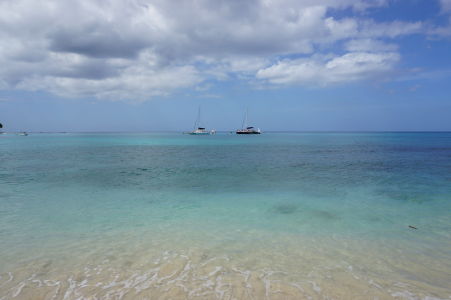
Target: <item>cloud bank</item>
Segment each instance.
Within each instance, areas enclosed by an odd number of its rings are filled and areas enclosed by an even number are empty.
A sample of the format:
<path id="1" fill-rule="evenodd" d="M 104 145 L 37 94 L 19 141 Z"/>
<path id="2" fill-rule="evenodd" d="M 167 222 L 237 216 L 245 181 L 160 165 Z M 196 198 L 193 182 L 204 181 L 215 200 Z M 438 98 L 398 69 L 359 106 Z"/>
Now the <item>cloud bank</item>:
<path id="1" fill-rule="evenodd" d="M 0 7 L 0 89 L 42 90 L 63 96 L 142 100 L 170 94 L 180 89 L 206 86 L 205 81 L 211 82 L 234 79 L 271 85 L 292 85 L 325 86 L 391 75 L 401 57 L 394 39 L 401 36 L 422 32 L 425 26 L 420 22 L 378 22 L 367 17 L 366 10 L 388 6 L 387 1 L 361 0 L 252 0 L 246 1 L 236 0 L 222 1 L 192 0 L 171 1 L 163 0 L 42 0 L 2 0 Z M 448 10 L 450 1 L 442 0 L 442 10 Z"/>

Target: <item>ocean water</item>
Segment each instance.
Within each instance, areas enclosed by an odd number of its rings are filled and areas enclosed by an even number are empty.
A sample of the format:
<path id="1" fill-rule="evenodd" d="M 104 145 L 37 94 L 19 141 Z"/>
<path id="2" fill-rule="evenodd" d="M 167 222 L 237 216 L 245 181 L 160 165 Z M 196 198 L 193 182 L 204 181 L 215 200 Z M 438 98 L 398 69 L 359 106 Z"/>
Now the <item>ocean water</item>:
<path id="1" fill-rule="evenodd" d="M 139 134 L 32 134 L 28 136 L 0 135 L 0 299 L 373 299 L 451 299 L 451 133 L 267 133 L 257 136 L 218 134 L 214 136 L 192 136 L 173 133 L 143 133 Z"/>

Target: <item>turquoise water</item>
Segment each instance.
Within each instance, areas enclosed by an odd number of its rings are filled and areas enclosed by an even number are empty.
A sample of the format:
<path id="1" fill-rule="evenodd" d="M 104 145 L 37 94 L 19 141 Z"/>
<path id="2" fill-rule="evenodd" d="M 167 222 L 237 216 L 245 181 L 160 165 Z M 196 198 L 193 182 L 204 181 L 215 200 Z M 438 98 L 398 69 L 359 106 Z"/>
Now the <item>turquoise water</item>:
<path id="1" fill-rule="evenodd" d="M 218 134 L 214 136 L 191 136 L 173 133 L 137 134 L 32 134 L 28 136 L 0 135 L 0 299 L 326 299 L 451 299 L 451 133 L 268 133 L 257 136 Z"/>

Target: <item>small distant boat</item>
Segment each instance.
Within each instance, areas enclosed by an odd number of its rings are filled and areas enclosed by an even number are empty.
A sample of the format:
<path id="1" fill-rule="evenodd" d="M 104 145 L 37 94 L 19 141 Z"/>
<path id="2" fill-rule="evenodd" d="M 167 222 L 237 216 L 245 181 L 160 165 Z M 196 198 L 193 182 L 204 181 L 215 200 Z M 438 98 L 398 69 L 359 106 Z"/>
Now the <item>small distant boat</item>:
<path id="1" fill-rule="evenodd" d="M 208 131 L 203 127 L 199 127 L 194 130 L 188 133 L 191 135 L 210 135 L 215 134 L 215 130 L 212 130 Z"/>
<path id="2" fill-rule="evenodd" d="M 245 115 L 242 126 L 242 129 L 240 129 L 236 130 L 236 134 L 261 134 L 261 130 L 259 128 L 255 128 L 251 126 L 248 126 L 248 110 L 246 110 Z"/>
<path id="3" fill-rule="evenodd" d="M 28 136 L 28 133 L 26 132 L 23 132 L 19 133 L 19 136 Z"/>
<path id="4" fill-rule="evenodd" d="M 206 128 L 201 126 L 201 111 L 200 106 L 199 106 L 197 118 L 195 122 L 193 131 L 192 131 L 187 134 L 194 135 L 212 135 L 216 133 L 215 129 L 207 131 Z"/>

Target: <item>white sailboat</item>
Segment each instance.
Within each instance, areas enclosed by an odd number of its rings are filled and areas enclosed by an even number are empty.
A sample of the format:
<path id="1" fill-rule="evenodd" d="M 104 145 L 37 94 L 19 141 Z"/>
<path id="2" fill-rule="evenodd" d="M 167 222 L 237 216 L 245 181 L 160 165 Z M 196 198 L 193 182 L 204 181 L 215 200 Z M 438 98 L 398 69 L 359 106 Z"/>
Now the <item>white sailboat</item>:
<path id="1" fill-rule="evenodd" d="M 199 105 L 197 118 L 194 125 L 193 131 L 189 132 L 190 135 L 211 135 L 216 133 L 215 129 L 208 131 L 205 127 L 201 126 L 201 109 Z"/>
<path id="2" fill-rule="evenodd" d="M 248 109 L 246 109 L 245 114 L 245 116 L 242 125 L 242 129 L 240 129 L 236 130 L 236 134 L 261 134 L 261 130 L 259 128 L 255 128 L 251 126 L 248 126 Z"/>

